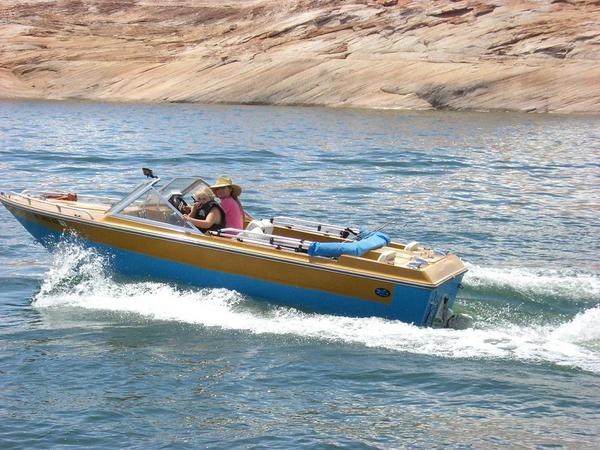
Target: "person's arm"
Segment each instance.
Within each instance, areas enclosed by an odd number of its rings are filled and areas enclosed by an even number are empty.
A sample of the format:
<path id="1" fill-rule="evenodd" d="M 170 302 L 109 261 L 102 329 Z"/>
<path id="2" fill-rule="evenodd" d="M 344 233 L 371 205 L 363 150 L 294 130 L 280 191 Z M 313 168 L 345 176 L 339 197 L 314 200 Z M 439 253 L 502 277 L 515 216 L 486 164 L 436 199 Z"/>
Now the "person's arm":
<path id="1" fill-rule="evenodd" d="M 197 212 L 201 205 L 197 202 L 194 202 L 191 209 L 187 214 L 188 215 L 193 218 L 194 217 L 195 217 Z"/>
<path id="2" fill-rule="evenodd" d="M 185 219 L 190 222 L 197 227 L 205 230 L 220 222 L 221 220 L 221 213 L 217 207 L 211 209 L 211 210 L 205 219 L 197 219 L 190 217 L 192 214 L 188 215 L 184 215 Z M 195 213 L 194 208 L 191 211 Z"/>

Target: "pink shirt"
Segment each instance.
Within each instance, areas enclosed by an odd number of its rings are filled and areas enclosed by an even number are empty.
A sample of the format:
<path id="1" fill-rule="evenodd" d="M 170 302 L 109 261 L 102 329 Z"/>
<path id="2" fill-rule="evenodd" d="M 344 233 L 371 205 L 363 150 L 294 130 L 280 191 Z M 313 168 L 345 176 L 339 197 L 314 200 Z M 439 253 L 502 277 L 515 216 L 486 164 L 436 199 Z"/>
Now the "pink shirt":
<path id="1" fill-rule="evenodd" d="M 221 200 L 220 204 L 225 213 L 225 223 L 227 228 L 234 228 L 243 229 L 243 218 L 241 209 L 238 203 L 231 197 L 226 197 Z"/>

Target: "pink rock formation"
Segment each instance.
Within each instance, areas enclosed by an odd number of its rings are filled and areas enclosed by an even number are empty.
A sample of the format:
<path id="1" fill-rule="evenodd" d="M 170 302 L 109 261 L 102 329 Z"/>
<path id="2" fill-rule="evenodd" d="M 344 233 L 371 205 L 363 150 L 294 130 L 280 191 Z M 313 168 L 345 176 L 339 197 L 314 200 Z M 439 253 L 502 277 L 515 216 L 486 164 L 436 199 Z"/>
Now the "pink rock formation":
<path id="1" fill-rule="evenodd" d="M 267 0 L 83 0 L 79 1 L 1 0 L 0 5 L 0 97 L 160 102 L 236 103 L 378 108 L 535 111 L 546 112 L 600 112 L 600 0 L 424 0 L 328 1 L 306 0 L 287 1 Z"/>

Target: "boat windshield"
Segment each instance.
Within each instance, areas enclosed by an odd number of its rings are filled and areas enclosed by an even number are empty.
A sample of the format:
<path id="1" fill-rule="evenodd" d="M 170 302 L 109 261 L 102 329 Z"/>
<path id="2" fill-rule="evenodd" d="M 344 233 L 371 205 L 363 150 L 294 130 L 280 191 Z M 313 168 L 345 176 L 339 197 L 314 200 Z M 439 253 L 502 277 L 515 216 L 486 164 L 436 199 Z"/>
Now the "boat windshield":
<path id="1" fill-rule="evenodd" d="M 123 209 L 123 207 L 129 204 L 143 193 L 149 189 L 161 180 L 155 178 L 154 180 L 148 181 L 138 186 L 130 193 L 121 200 L 115 204 L 107 211 L 106 215 L 112 215 Z"/>
<path id="2" fill-rule="evenodd" d="M 205 181 L 198 177 L 179 177 L 172 180 L 164 186 L 159 189 L 160 193 L 166 197 L 170 197 L 174 193 L 178 193 L 185 197 L 187 194 L 192 193 L 192 194 L 202 185 L 208 185 Z"/>
<path id="3" fill-rule="evenodd" d="M 175 227 L 196 230 L 196 228 L 184 219 L 181 213 L 172 202 L 173 197 L 173 193 L 184 195 L 198 185 L 205 182 L 195 176 L 194 178 L 176 178 L 172 181 L 160 189 L 157 189 L 156 184 L 161 180 L 157 179 L 137 187 L 134 191 L 109 210 L 107 215 L 117 216 L 138 222 L 154 223 L 158 222 L 171 228 Z"/>
<path id="4" fill-rule="evenodd" d="M 156 189 L 152 188 L 144 192 L 138 197 L 134 199 L 129 203 L 125 205 L 119 210 L 114 212 L 117 215 L 123 215 L 129 218 L 141 219 L 141 221 L 146 221 L 159 222 L 163 224 L 167 224 L 171 226 L 193 228 L 183 218 L 179 211 L 172 206 Z"/>
<path id="5" fill-rule="evenodd" d="M 198 177 L 178 177 L 161 187 L 157 186 L 159 179 L 155 179 L 140 186 L 109 210 L 107 214 L 141 222 L 154 223 L 158 222 L 171 228 L 175 227 L 198 230 L 184 219 L 179 209 L 181 200 L 191 206 L 194 201 L 192 195 L 200 186 L 208 184 Z"/>

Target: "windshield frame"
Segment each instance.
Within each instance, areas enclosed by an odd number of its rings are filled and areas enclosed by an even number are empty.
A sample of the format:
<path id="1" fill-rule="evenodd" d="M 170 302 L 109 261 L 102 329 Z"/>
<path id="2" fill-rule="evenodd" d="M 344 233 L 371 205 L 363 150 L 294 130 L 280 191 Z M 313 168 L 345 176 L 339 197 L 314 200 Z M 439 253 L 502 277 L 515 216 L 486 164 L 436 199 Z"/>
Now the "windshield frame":
<path id="1" fill-rule="evenodd" d="M 202 234 L 200 230 L 184 219 L 180 211 L 171 204 L 164 196 L 162 190 L 155 187 L 159 182 L 161 178 L 158 178 L 142 184 L 137 187 L 129 194 L 107 211 L 106 215 L 129 221 L 142 223 L 161 227 L 179 231 L 183 230 L 187 232 L 191 231 L 195 233 Z M 138 217 L 121 213 L 125 209 L 141 197 L 147 194 L 151 190 L 178 216 L 182 218 L 185 225 L 181 226 L 155 220 Z M 192 187 L 196 183 L 191 183 L 188 188 Z M 163 187 L 168 187 L 172 182 Z M 206 184 L 202 179 L 198 180 Z M 188 177 L 179 177 L 183 179 Z M 175 181 L 176 179 L 171 180 Z"/>
<path id="2" fill-rule="evenodd" d="M 161 178 L 157 178 L 146 182 L 139 185 L 132 191 L 119 201 L 110 208 L 105 214 L 110 216 L 114 215 L 117 211 L 121 210 L 126 206 L 143 194 L 153 186 L 159 182 Z"/>
<path id="3" fill-rule="evenodd" d="M 193 181 L 184 188 L 179 191 L 182 196 L 186 196 L 191 192 L 197 191 L 199 185 L 204 185 L 210 187 L 208 183 L 199 176 L 188 176 L 184 177 L 176 177 L 172 179 L 166 184 L 159 189 L 161 194 L 166 194 L 169 187 L 175 185 L 176 181 L 188 179 Z"/>

